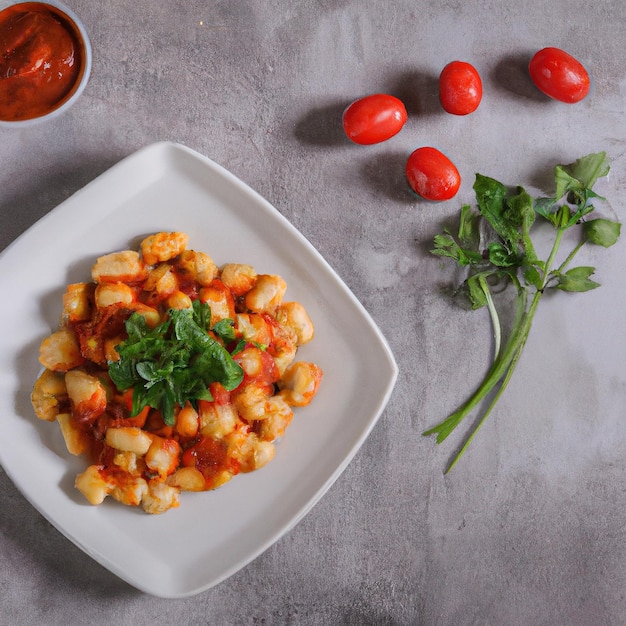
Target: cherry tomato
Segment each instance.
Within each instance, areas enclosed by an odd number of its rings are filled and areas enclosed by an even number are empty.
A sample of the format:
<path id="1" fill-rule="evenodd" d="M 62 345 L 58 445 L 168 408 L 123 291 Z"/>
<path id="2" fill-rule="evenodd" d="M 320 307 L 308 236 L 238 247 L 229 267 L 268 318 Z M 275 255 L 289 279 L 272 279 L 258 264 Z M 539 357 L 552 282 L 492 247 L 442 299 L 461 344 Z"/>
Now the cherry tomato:
<path id="1" fill-rule="evenodd" d="M 374 94 L 362 98 L 353 102 L 345 109 L 342 119 L 344 131 L 350 140 L 360 145 L 369 145 L 388 140 L 399 132 L 407 121 L 407 112 L 403 103 L 396 97 L 385 94 Z"/>
<path id="2" fill-rule="evenodd" d="M 476 110 L 482 100 L 482 83 L 479 73 L 471 64 L 461 61 L 453 61 L 445 66 L 440 75 L 439 82 L 439 93 L 441 105 L 446 112 L 457 115 L 466 115 Z"/>
<path id="3" fill-rule="evenodd" d="M 550 97 L 566 103 L 575 103 L 580 101 L 588 94 L 590 87 L 590 81 L 589 74 L 581 63 L 567 52 L 555 47 L 546 47 L 535 54 L 529 64 L 530 77 L 539 90 Z"/>
<path id="4" fill-rule="evenodd" d="M 421 147 L 414 151 L 409 157 L 406 164 L 406 176 L 410 186 L 414 191 L 425 199 L 439 201 L 451 199 L 457 192 L 461 183 L 461 177 L 456 167 L 448 157 L 433 147 Z"/>

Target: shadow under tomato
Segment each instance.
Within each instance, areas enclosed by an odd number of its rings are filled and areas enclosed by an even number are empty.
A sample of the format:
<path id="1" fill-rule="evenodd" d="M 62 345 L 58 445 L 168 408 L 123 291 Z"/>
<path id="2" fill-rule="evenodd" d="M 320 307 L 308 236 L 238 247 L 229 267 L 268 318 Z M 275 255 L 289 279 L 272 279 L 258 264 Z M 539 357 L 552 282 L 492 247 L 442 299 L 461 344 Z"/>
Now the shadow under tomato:
<path id="1" fill-rule="evenodd" d="M 406 161 L 408 155 L 404 152 L 384 152 L 377 153 L 370 158 L 363 161 L 360 167 L 360 175 L 367 186 L 377 195 L 381 194 L 394 201 L 409 204 L 415 204 L 420 201 L 419 197 L 411 190 L 406 179 L 405 172 Z"/>
<path id="2" fill-rule="evenodd" d="M 520 53 L 504 56 L 498 63 L 493 71 L 492 78 L 497 87 L 513 94 L 540 102 L 546 102 L 546 97 L 536 88 L 531 79 L 528 70 L 528 65 L 532 57 L 532 53 Z"/>
<path id="3" fill-rule="evenodd" d="M 439 77 L 431 72 L 416 70 L 409 70 L 400 73 L 387 85 L 388 93 L 397 97 L 404 103 L 409 117 L 414 116 L 435 115 L 443 112 L 439 99 Z"/>
<path id="4" fill-rule="evenodd" d="M 314 146 L 338 146 L 349 142 L 343 130 L 342 121 L 343 112 L 350 102 L 336 102 L 310 110 L 304 117 L 297 122 L 294 133 L 297 139 L 302 143 Z"/>

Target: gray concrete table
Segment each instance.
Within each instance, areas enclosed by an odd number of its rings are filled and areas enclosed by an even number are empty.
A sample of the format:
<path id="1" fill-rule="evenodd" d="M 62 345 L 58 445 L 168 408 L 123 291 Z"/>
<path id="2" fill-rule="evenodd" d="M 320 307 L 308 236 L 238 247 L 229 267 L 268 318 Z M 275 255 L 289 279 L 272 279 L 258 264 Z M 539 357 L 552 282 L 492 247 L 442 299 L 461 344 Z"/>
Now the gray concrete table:
<path id="1" fill-rule="evenodd" d="M 399 379 L 387 409 L 353 462 L 303 521 L 257 559 L 223 583 L 187 600 L 163 600 L 136 591 L 90 559 L 47 523 L 0 470 L 0 624 L 181 624 L 626 625 L 626 377 L 623 366 L 624 253 L 617 247 L 594 257 L 602 288 L 569 304 L 556 298 L 546 306 L 506 395 L 455 471 L 444 477 L 442 471 L 460 437 L 441 447 L 420 433 L 450 412 L 477 383 L 487 364 L 491 347 L 487 317 L 454 307 L 440 292 L 455 271 L 428 254 L 431 238 L 464 202 L 471 202 L 475 172 L 544 190 L 553 164 L 605 149 L 613 163 L 611 177 L 600 186 L 618 220 L 625 216 L 626 182 L 626 4 L 621 0 L 454 1 L 406 0 L 391 3 L 366 0 L 177 2 L 66 0 L 85 22 L 94 47 L 93 75 L 82 97 L 68 113 L 53 122 L 18 131 L 0 129 L 0 250 L 41 217 L 123 157 L 157 140 L 181 142 L 220 163 L 264 196 L 313 243 L 369 311 L 387 337 L 400 367 Z M 411 118 L 401 133 L 388 142 L 367 148 L 350 144 L 341 133 L 341 111 L 352 99 L 374 92 L 389 92 L 405 100 Z M 593 92 L 584 102 L 569 106 L 545 99 L 529 82 L 525 67 L 534 51 L 553 44 L 582 59 L 593 75 Z M 408 191 L 403 171 L 407 155 L 419 145 L 434 145 L 454 157 L 464 181 L 456 199 L 440 204 L 421 202 Z M 444 64 L 456 58 L 474 63 L 484 79 L 484 99 L 477 112 L 463 119 L 444 114 L 437 101 L 437 77 Z M 49 263 L 55 259 L 24 259 L 25 263 Z M 11 306 L 11 294 L 3 294 L 3 306 Z"/>

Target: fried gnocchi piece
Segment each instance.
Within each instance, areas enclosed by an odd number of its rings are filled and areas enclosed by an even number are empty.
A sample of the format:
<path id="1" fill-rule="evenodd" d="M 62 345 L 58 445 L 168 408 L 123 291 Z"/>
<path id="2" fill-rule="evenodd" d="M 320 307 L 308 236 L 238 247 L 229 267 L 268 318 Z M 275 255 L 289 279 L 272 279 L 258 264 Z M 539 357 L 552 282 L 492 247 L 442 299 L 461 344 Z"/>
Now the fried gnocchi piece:
<path id="1" fill-rule="evenodd" d="M 36 415 L 39 419 L 49 421 L 54 421 L 59 413 L 61 404 L 67 396 L 67 391 L 65 383 L 65 375 L 61 372 L 57 372 L 45 369 L 35 383 L 31 397 L 31 402 Z"/>
<path id="2" fill-rule="evenodd" d="M 41 344 L 40 349 L 39 362 L 46 368 L 54 371 L 65 372 L 84 363 L 85 360 L 81 353 L 79 343 L 75 334 L 67 328 L 62 328 L 44 339 Z"/>
<path id="3" fill-rule="evenodd" d="M 92 422 L 104 413 L 107 403 L 106 390 L 101 382 L 95 377 L 79 369 L 69 370 L 65 375 L 65 382 L 68 396 L 72 404 L 72 409 L 75 416 L 80 420 Z"/>
<path id="4" fill-rule="evenodd" d="M 178 309 L 187 309 L 192 307 L 192 301 L 190 297 L 186 294 L 180 290 L 176 290 L 167 298 L 166 302 L 167 308 Z"/>
<path id="5" fill-rule="evenodd" d="M 282 437 L 293 418 L 293 411 L 281 395 L 276 395 L 271 400 L 267 407 L 268 411 L 263 420 L 257 421 L 254 425 L 254 429 L 260 440 L 272 442 L 277 440 Z"/>
<path id="6" fill-rule="evenodd" d="M 145 320 L 148 327 L 153 328 L 157 326 L 161 321 L 161 315 L 158 310 L 153 307 L 138 302 L 134 302 L 129 308 L 133 311 L 141 315 Z"/>
<path id="7" fill-rule="evenodd" d="M 141 428 L 128 426 L 113 428 L 108 428 L 105 437 L 105 442 L 111 447 L 121 451 L 133 452 L 139 456 L 145 455 L 152 444 L 152 437 Z"/>
<path id="8" fill-rule="evenodd" d="M 291 406 L 304 406 L 308 405 L 318 390 L 322 377 L 322 371 L 316 364 L 300 361 L 291 365 L 285 372 L 278 385 L 281 390 L 278 394 Z"/>
<path id="9" fill-rule="evenodd" d="M 68 413 L 60 413 L 57 418 L 68 452 L 73 455 L 77 456 L 86 452 L 89 448 L 90 441 L 85 431 L 78 428 L 74 421 L 72 414 Z"/>
<path id="10" fill-rule="evenodd" d="M 63 296 L 63 311 L 62 318 L 64 325 L 68 322 L 84 321 L 90 319 L 92 312 L 92 302 L 94 290 L 93 284 L 85 283 L 75 283 L 67 286 L 66 291 Z"/>
<path id="11" fill-rule="evenodd" d="M 202 473 L 194 467 L 189 467 L 183 466 L 178 469 L 171 475 L 167 478 L 166 483 L 171 486 L 184 491 L 198 492 L 206 490 L 206 482 Z"/>
<path id="12" fill-rule="evenodd" d="M 160 514 L 172 508 L 177 508 L 180 503 L 180 489 L 165 483 L 158 480 L 150 480 L 147 484 L 147 492 L 143 494 L 142 501 L 142 507 L 147 513 L 154 514 Z"/>
<path id="13" fill-rule="evenodd" d="M 192 280 L 202 286 L 208 286 L 218 275 L 218 268 L 211 257 L 208 254 L 191 250 L 184 250 L 180 255 L 177 263 L 177 267 L 182 276 L 187 280 Z"/>
<path id="14" fill-rule="evenodd" d="M 273 357 L 279 372 L 281 377 L 287 369 L 293 362 L 297 353 L 297 348 L 296 341 L 285 331 L 282 329 L 277 333 L 275 329 L 272 343 L 268 350 Z"/>
<path id="15" fill-rule="evenodd" d="M 233 319 L 235 316 L 235 304 L 233 295 L 224 283 L 220 280 L 216 279 L 207 286 L 202 288 L 199 293 L 200 300 L 208 304 L 211 310 L 211 325 L 223 319 Z"/>
<path id="16" fill-rule="evenodd" d="M 236 360 L 243 369 L 248 379 L 254 379 L 266 385 L 270 385 L 279 379 L 279 375 L 275 361 L 267 352 L 255 346 L 248 346 L 236 355 Z"/>
<path id="17" fill-rule="evenodd" d="M 275 455 L 275 445 L 271 442 L 260 439 L 255 432 L 244 432 L 238 431 L 230 435 L 227 439 L 230 457 L 235 459 L 239 466 L 241 472 L 248 473 L 259 469 L 271 461 Z"/>
<path id="18" fill-rule="evenodd" d="M 314 335 L 314 326 L 304 307 L 299 302 L 289 302 L 285 303 L 281 303 L 276 310 L 275 316 L 278 323 L 295 337 L 296 346 L 304 345 L 313 339 Z"/>
<path id="19" fill-rule="evenodd" d="M 109 362 L 118 361 L 120 357 L 118 351 L 117 353 L 116 347 L 124 340 L 124 336 L 118 336 L 116 337 L 108 338 L 104 340 L 103 347 L 104 358 Z"/>
<path id="20" fill-rule="evenodd" d="M 256 272 L 251 265 L 230 263 L 222 267 L 220 277 L 224 284 L 230 289 L 234 296 L 238 297 L 243 295 L 252 289 L 256 282 L 257 278 Z"/>
<path id="21" fill-rule="evenodd" d="M 185 407 L 181 409 L 176 417 L 175 430 L 179 436 L 186 438 L 192 438 L 196 436 L 200 427 L 199 415 L 195 408 L 188 402 Z"/>
<path id="22" fill-rule="evenodd" d="M 178 289 L 178 284 L 176 276 L 172 270 L 172 266 L 166 263 L 161 263 L 149 272 L 148 276 L 143 285 L 144 290 L 150 292 L 149 301 L 157 303 L 164 299 Z"/>
<path id="23" fill-rule="evenodd" d="M 144 263 L 137 251 L 126 250 L 105 255 L 98 258 L 92 269 L 92 279 L 97 283 L 137 283 L 145 279 L 147 272 Z"/>
<path id="24" fill-rule="evenodd" d="M 222 486 L 232 479 L 235 474 L 232 470 L 225 469 L 215 473 L 211 476 L 210 480 L 205 480 L 205 490 L 214 490 Z"/>
<path id="25" fill-rule="evenodd" d="M 272 313 L 281 302 L 286 291 L 287 286 L 285 281 L 280 276 L 263 274 L 257 276 L 257 280 L 252 288 L 244 297 L 245 306 L 251 311 L 259 313 Z"/>
<path id="26" fill-rule="evenodd" d="M 200 432 L 203 436 L 219 439 L 224 437 L 234 431 L 239 421 L 239 417 L 235 408 L 231 403 L 221 404 L 215 402 L 201 402 L 199 408 Z"/>
<path id="27" fill-rule="evenodd" d="M 139 506 L 145 496 L 149 493 L 147 481 L 142 477 L 120 472 L 111 478 L 112 486 L 109 493 L 114 499 L 128 506 Z"/>
<path id="28" fill-rule="evenodd" d="M 245 340 L 266 346 L 270 344 L 273 338 L 272 329 L 263 315 L 256 313 L 242 313 L 236 315 L 235 319 L 237 328 Z"/>
<path id="29" fill-rule="evenodd" d="M 130 304 L 135 300 L 135 295 L 130 286 L 124 283 L 106 283 L 97 286 L 95 290 L 95 305 L 102 308 L 116 304 Z"/>
<path id="30" fill-rule="evenodd" d="M 159 232 L 144 239 L 140 244 L 141 254 L 144 262 L 148 265 L 153 265 L 173 259 L 182 253 L 186 248 L 188 240 L 188 235 L 182 232 Z"/>
<path id="31" fill-rule="evenodd" d="M 255 421 L 267 418 L 266 411 L 266 404 L 270 398 L 270 391 L 266 385 L 261 385 L 253 383 L 246 385 L 233 396 L 233 403 L 239 415 L 250 424 Z"/>
<path id="32" fill-rule="evenodd" d="M 113 458 L 113 464 L 125 472 L 134 475 L 141 475 L 145 468 L 145 462 L 133 452 L 121 451 L 116 454 Z"/>
<path id="33" fill-rule="evenodd" d="M 98 505 L 102 503 L 111 490 L 112 486 L 105 476 L 103 471 L 104 467 L 96 465 L 90 465 L 84 472 L 78 475 L 75 480 L 75 486 L 87 500 L 91 505 Z"/>
<path id="34" fill-rule="evenodd" d="M 144 459 L 147 467 L 154 473 L 163 478 L 173 473 L 176 469 L 179 463 L 179 457 L 181 450 L 180 446 L 176 440 L 169 438 L 154 436 L 150 446 L 145 455 Z"/>

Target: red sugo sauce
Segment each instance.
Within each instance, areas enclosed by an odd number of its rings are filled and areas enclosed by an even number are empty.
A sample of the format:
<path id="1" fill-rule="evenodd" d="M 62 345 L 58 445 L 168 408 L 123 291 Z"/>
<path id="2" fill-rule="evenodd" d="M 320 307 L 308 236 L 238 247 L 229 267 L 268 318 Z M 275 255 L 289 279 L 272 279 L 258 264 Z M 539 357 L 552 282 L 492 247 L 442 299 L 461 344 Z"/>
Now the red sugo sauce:
<path id="1" fill-rule="evenodd" d="M 85 69 L 85 56 L 84 43 L 79 31 L 70 18 L 59 9 L 49 4 L 34 2 L 25 2 L 10 6 L 0 12 L 0 120 L 17 121 L 35 118 L 45 115 L 58 108 L 71 97 L 79 84 Z"/>

